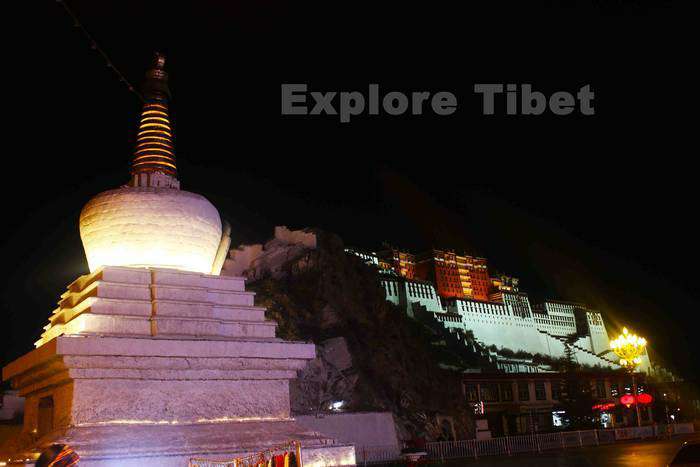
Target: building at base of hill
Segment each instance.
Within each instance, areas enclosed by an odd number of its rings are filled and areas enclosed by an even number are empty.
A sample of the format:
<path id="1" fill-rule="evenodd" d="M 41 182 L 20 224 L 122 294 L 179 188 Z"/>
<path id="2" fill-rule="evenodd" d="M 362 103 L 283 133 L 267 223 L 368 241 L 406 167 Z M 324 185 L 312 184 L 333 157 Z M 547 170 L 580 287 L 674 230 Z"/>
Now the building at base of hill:
<path id="1" fill-rule="evenodd" d="M 567 411 L 568 406 L 565 376 L 559 373 L 464 373 L 462 386 L 465 402 L 470 405 L 477 419 L 486 420 L 491 437 L 527 434 L 570 428 L 570 415 Z M 590 428 L 606 428 L 636 426 L 636 408 L 620 404 L 620 396 L 633 393 L 632 381 L 628 375 L 610 372 L 584 372 L 577 374 L 577 384 L 585 385 L 591 413 L 595 415 Z M 654 413 L 653 404 L 640 404 L 641 425 L 649 425 L 664 414 Z M 651 385 L 646 384 L 645 377 L 637 377 L 638 393 L 653 394 L 652 400 L 659 396 Z"/>

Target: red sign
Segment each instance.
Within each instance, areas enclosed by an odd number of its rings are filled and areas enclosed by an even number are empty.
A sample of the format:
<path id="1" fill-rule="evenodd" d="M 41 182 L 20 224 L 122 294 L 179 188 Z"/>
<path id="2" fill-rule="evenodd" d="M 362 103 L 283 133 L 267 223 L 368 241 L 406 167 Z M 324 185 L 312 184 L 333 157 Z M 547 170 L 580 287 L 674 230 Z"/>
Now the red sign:
<path id="1" fill-rule="evenodd" d="M 601 404 L 597 404 L 592 407 L 593 410 L 606 411 L 611 409 L 615 407 L 615 403 L 605 403 Z"/>
<path id="2" fill-rule="evenodd" d="M 639 394 L 637 397 L 637 401 L 641 404 L 649 404 L 653 402 L 653 398 L 650 394 L 642 393 L 644 394 Z"/>

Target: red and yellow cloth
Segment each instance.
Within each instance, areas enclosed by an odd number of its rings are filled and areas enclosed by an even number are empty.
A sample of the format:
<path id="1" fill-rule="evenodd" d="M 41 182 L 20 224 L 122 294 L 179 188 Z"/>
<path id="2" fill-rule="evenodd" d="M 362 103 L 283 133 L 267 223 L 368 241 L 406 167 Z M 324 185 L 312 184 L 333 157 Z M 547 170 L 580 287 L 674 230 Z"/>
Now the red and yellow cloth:
<path id="1" fill-rule="evenodd" d="M 77 465 L 80 459 L 79 455 L 71 448 L 68 446 L 64 446 L 62 450 L 58 454 L 48 465 L 48 467 L 68 467 Z"/>

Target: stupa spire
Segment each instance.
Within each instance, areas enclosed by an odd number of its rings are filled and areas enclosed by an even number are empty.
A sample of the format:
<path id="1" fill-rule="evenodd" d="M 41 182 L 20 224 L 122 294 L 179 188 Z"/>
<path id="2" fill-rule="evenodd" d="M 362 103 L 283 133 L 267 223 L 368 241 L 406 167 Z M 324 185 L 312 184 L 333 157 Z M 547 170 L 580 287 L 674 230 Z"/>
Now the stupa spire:
<path id="1" fill-rule="evenodd" d="M 164 69 L 165 61 L 165 56 L 160 53 L 156 53 L 153 65 L 146 74 L 146 80 L 143 87 L 144 106 L 141 114 L 135 149 L 131 165 L 132 186 L 164 186 L 177 187 L 177 171 L 172 127 L 170 121 L 168 104 L 170 96 L 168 85 L 168 76 Z"/>

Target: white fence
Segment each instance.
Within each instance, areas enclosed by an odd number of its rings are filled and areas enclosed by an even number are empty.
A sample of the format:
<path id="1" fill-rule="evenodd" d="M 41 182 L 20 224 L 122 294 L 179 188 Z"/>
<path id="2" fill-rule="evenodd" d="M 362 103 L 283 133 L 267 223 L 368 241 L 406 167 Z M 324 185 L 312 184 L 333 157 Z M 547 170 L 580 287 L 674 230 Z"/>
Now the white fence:
<path id="1" fill-rule="evenodd" d="M 397 445 L 390 446 L 356 446 L 356 461 L 358 465 L 365 465 L 377 463 L 383 463 L 392 462 L 400 459 L 401 449 Z"/>
<path id="2" fill-rule="evenodd" d="M 692 423 L 681 423 L 683 424 L 661 425 L 599 430 L 589 430 L 512 436 L 495 438 L 484 440 L 469 440 L 426 443 L 427 458 L 438 460 L 462 458 L 478 458 L 484 456 L 503 455 L 550 450 L 594 446 L 632 439 L 640 439 L 663 436 L 671 434 L 685 434 L 694 432 L 694 427 Z M 357 446 L 356 451 L 358 465 L 378 464 L 400 460 L 400 450 L 395 446 Z"/>

